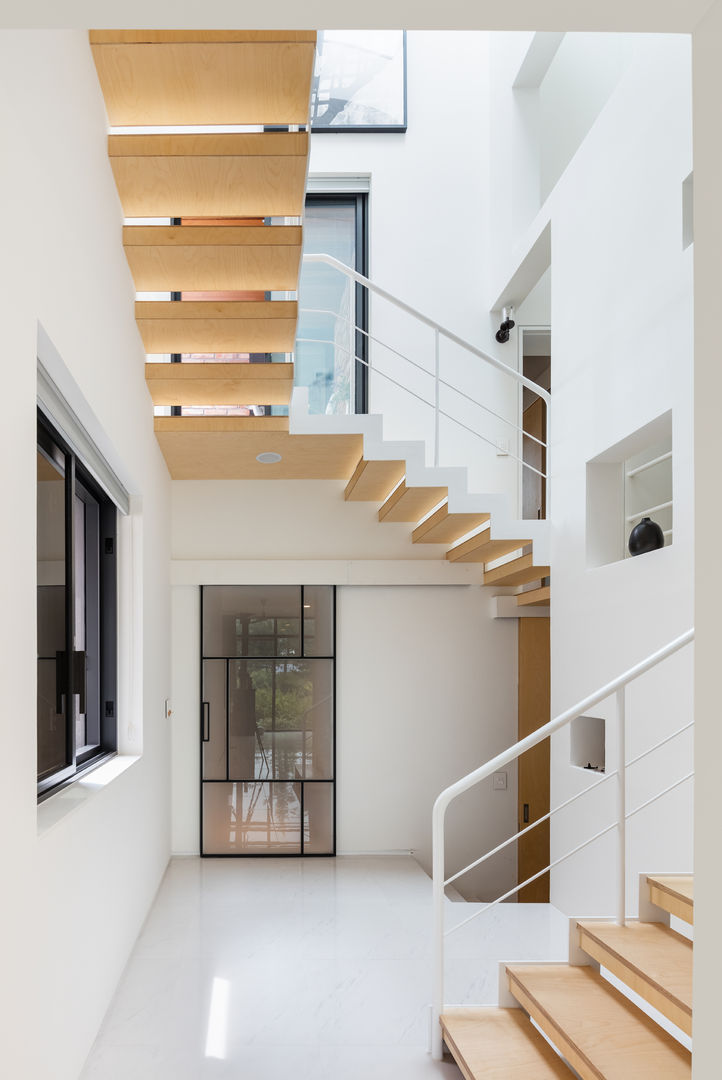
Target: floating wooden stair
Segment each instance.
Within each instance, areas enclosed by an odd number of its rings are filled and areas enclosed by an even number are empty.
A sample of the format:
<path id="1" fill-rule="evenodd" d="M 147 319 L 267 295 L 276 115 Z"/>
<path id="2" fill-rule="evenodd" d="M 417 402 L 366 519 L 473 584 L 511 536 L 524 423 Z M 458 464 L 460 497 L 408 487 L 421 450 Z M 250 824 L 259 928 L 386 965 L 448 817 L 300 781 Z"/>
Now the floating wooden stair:
<path id="1" fill-rule="evenodd" d="M 484 584 L 504 586 L 521 585 L 547 577 L 550 573 L 550 566 L 535 566 L 533 560 L 533 554 L 527 554 L 492 569 L 484 572 Z"/>
<path id="2" fill-rule="evenodd" d="M 487 1008 L 450 1010 L 442 1016 L 441 1021 L 445 1041 L 466 1080 L 481 1078 L 485 1080 L 551 1080 L 570 1076 L 569 1070 L 519 1009 Z"/>
<path id="3" fill-rule="evenodd" d="M 303 231 L 298 226 L 169 226 L 151 226 L 126 226 L 123 230 L 123 240 L 126 256 L 138 291 L 218 291 L 242 289 L 247 290 L 297 290 Z"/>
<path id="4" fill-rule="evenodd" d="M 361 458 L 348 482 L 344 494 L 345 501 L 369 501 L 382 502 L 399 483 L 405 474 L 406 462 L 402 460 L 379 460 L 369 461 Z"/>
<path id="5" fill-rule="evenodd" d="M 648 875 L 647 879 L 650 901 L 670 914 L 693 926 L 694 920 L 694 900 L 693 879 L 692 875 Z"/>
<path id="6" fill-rule="evenodd" d="M 523 607 L 526 606 L 547 606 L 550 602 L 550 586 L 544 586 L 523 592 L 517 595 L 516 600 L 517 606 Z"/>
<path id="7" fill-rule="evenodd" d="M 138 301 L 135 306 L 136 319 L 147 353 L 290 352 L 294 349 L 297 308 L 296 301 L 219 301 L 210 300 L 177 302 L 155 301 Z"/>
<path id="8" fill-rule="evenodd" d="M 691 1054 L 591 968 L 551 964 L 538 965 L 511 965 L 506 968 L 511 993 L 584 1080 L 687 1080 L 691 1075 Z"/>
<path id="9" fill-rule="evenodd" d="M 443 499 L 447 498 L 448 492 L 447 487 L 408 487 L 403 480 L 399 485 L 388 497 L 379 510 L 378 515 L 379 521 L 414 523 L 418 521 Z"/>
<path id="10" fill-rule="evenodd" d="M 517 539 L 491 539 L 491 528 L 479 533 L 448 551 L 446 555 L 447 560 L 454 562 L 473 563 L 488 563 L 518 550 L 531 543 L 531 540 Z"/>
<path id="11" fill-rule="evenodd" d="M 315 31 L 158 31 L 98 30 L 89 32 L 92 51 L 112 126 L 213 125 L 271 125 L 306 124 L 315 51 Z"/>
<path id="12" fill-rule="evenodd" d="M 263 132 L 259 133 L 109 135 L 108 152 L 124 212 L 127 217 L 229 216 L 234 217 L 301 216 L 303 212 L 308 150 L 308 133 Z"/>
<path id="13" fill-rule="evenodd" d="M 146 365 L 146 380 L 155 405 L 211 405 L 219 403 L 289 405 L 293 387 L 293 364 L 203 363 L 151 363 Z"/>
<path id="14" fill-rule="evenodd" d="M 622 927 L 610 922 L 581 921 L 577 923 L 579 935 L 579 945 L 586 953 L 642 997 L 688 1035 L 692 1035 L 692 942 L 668 927 L 658 923 L 631 922 Z"/>
<path id="15" fill-rule="evenodd" d="M 414 543 L 451 543 L 467 533 L 490 520 L 490 514 L 456 513 L 449 513 L 448 504 L 445 504 L 413 530 L 412 539 Z"/>
<path id="16" fill-rule="evenodd" d="M 173 479 L 346 479 L 360 455 L 362 437 L 358 435 L 289 435 L 287 417 L 163 417 L 157 416 L 154 422 L 156 435 Z M 258 453 L 280 453 L 281 461 L 264 465 L 256 460 Z"/>

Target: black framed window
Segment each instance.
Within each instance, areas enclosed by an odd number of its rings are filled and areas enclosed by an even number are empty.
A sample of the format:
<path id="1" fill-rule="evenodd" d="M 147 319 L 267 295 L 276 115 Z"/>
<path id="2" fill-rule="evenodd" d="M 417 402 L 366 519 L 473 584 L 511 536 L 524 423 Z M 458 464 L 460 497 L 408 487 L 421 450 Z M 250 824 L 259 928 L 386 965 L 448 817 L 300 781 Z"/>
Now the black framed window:
<path id="1" fill-rule="evenodd" d="M 205 586 L 201 588 L 200 828 L 202 856 L 318 856 L 335 854 L 335 587 L 317 586 Z"/>
<path id="2" fill-rule="evenodd" d="M 37 435 L 37 787 L 39 799 L 46 797 L 117 750 L 116 725 L 116 507 L 46 418 L 39 411 Z"/>
<path id="3" fill-rule="evenodd" d="M 313 413 L 366 413 L 368 409 L 368 293 L 366 288 L 349 280 L 345 275 L 323 263 L 303 264 L 299 283 L 299 314 L 295 358 L 295 385 L 309 388 L 309 409 Z M 366 277 L 368 272 L 367 194 L 363 193 L 344 194 L 310 194 L 306 196 L 304 223 L 304 252 L 329 254 Z"/>

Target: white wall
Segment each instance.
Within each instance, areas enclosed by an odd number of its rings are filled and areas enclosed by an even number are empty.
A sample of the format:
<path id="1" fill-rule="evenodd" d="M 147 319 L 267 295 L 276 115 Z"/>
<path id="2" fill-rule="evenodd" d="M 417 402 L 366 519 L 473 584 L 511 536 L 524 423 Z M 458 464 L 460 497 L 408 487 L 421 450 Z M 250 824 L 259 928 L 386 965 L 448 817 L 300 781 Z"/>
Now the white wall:
<path id="1" fill-rule="evenodd" d="M 4 415 L 1 430 L 6 515 L 3 533 L 2 675 L 5 772 L 0 798 L 3 860 L 0 1073 L 13 1077 L 76 1080 L 166 864 L 169 847 L 168 733 L 162 705 L 169 688 L 168 611 L 168 476 L 152 432 L 152 407 L 143 380 L 143 354 L 133 315 L 133 287 L 121 246 L 122 215 L 107 157 L 105 112 L 85 33 L 42 31 L 0 33 L 0 120 L 3 132 L 4 165 L 0 173 L 0 193 L 4 209 L 0 286 L 3 314 Z M 112 463 L 135 495 L 136 557 L 141 558 L 142 581 L 135 583 L 142 605 L 129 651 L 142 641 L 140 688 L 129 685 L 128 654 L 124 651 L 120 671 L 126 699 L 119 698 L 121 746 L 144 751 L 133 767 L 100 788 L 92 780 L 36 808 L 35 631 L 35 457 L 36 349 L 39 320 L 113 448 Z"/>
<path id="2" fill-rule="evenodd" d="M 552 530 L 553 601 L 552 636 L 552 713 L 559 713 L 693 624 L 693 577 L 691 250 L 683 252 L 681 229 L 682 182 L 691 169 L 690 96 L 690 46 L 687 38 L 662 37 L 637 41 L 634 58 L 544 207 L 552 226 L 551 292 L 553 433 Z M 585 463 L 671 407 L 673 411 L 675 527 L 674 546 L 646 556 L 587 569 Z M 628 911 L 636 908 L 634 873 L 652 869 L 688 869 L 691 864 L 691 794 L 688 784 L 630 822 Z M 692 717 L 691 656 L 689 651 L 638 684 L 629 694 L 628 757 L 642 751 Z M 552 899 L 566 911 L 597 914 L 614 910 L 613 842 L 607 837 L 554 872 Z M 651 769 L 638 765 L 629 777 L 628 803 L 630 810 L 687 772 L 692 740 L 686 735 L 655 758 Z M 552 857 L 559 856 L 613 819 L 613 784 L 585 816 L 578 804 L 556 820 L 552 830 Z M 590 777 L 569 767 L 569 731 L 555 737 L 552 754 L 552 800 L 557 804 L 590 782 Z M 607 760 L 613 759 L 614 739 L 608 736 Z M 595 715 L 612 715 L 603 707 Z"/>
<path id="3" fill-rule="evenodd" d="M 491 620 L 489 592 L 478 586 L 380 586 L 337 588 L 337 844 L 339 853 L 411 851 L 430 873 L 431 810 L 436 797 L 443 788 L 514 741 L 516 728 L 516 620 Z M 199 850 L 198 770 L 199 634 L 199 591 L 196 585 L 173 586 L 173 851 L 193 854 Z M 511 769 L 507 792 L 492 791 L 491 780 L 449 812 L 448 872 L 461 868 L 513 832 L 516 818 L 516 776 Z M 494 898 L 514 884 L 516 867 L 513 850 L 509 850 L 459 883 L 459 890 L 470 898 Z M 263 581 L 263 564 L 257 564 L 253 580 Z"/>

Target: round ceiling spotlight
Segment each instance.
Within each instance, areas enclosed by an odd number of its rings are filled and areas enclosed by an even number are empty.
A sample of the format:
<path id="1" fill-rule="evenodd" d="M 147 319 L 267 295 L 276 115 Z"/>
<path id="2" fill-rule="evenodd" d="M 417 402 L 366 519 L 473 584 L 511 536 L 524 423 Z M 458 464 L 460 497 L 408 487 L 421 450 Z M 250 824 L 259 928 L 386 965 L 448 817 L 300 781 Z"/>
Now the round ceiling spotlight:
<path id="1" fill-rule="evenodd" d="M 260 463 L 267 464 L 280 462 L 282 460 L 282 456 L 278 453 L 274 452 L 263 452 L 256 455 L 256 460 Z"/>

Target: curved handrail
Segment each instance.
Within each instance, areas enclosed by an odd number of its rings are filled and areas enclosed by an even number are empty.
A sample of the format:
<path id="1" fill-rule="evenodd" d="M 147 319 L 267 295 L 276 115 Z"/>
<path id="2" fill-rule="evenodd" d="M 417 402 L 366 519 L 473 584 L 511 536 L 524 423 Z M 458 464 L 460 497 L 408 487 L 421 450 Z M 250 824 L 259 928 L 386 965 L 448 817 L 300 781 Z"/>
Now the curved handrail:
<path id="1" fill-rule="evenodd" d="M 457 797 L 557 732 L 591 708 L 613 695 L 617 694 L 618 722 L 618 767 L 613 775 L 618 777 L 617 821 L 580 847 L 585 846 L 615 827 L 618 831 L 620 848 L 619 919 L 624 922 L 624 823 L 627 817 L 624 796 L 625 757 L 624 752 L 624 690 L 627 685 L 693 641 L 694 627 L 684 633 L 568 709 L 534 732 L 442 791 L 435 801 L 432 816 L 432 865 L 434 933 L 433 954 L 432 1030 L 432 1055 L 440 1061 L 442 1050 L 442 1036 L 439 1021 L 443 1006 L 444 932 L 444 890 L 447 883 L 445 879 L 444 822 L 447 808 Z M 570 852 L 534 876 L 538 877 L 575 852 Z M 478 864 L 478 860 L 459 873 L 452 880 Z"/>
<path id="2" fill-rule="evenodd" d="M 324 263 L 330 266 L 417 319 L 444 337 L 508 375 L 543 399 L 548 405 L 551 401 L 551 396 L 545 389 L 527 378 L 520 372 L 478 348 L 379 286 L 366 277 L 330 255 L 319 253 L 303 254 L 303 262 Z"/>

